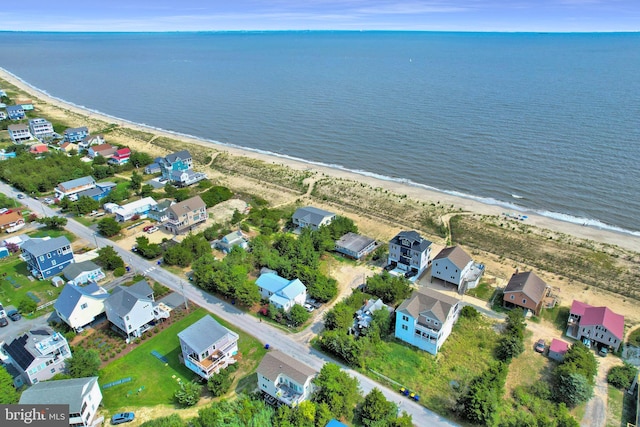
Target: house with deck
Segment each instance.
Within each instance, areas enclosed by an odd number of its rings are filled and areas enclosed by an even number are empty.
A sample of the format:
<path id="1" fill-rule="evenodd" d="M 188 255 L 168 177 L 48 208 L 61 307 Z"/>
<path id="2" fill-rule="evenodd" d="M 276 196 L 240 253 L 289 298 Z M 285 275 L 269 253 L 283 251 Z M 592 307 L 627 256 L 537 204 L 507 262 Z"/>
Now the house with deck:
<path id="1" fill-rule="evenodd" d="M 167 318 L 170 316 L 169 312 L 159 304 L 155 303 L 153 291 L 146 281 L 142 280 L 128 287 L 119 285 L 115 287 L 111 294 L 104 302 L 106 315 L 108 319 L 127 339 L 141 336 L 146 331 L 150 329 L 156 322 Z"/>
<path id="2" fill-rule="evenodd" d="M 337 214 L 311 206 L 297 208 L 292 217 L 292 222 L 297 229 L 308 228 L 312 230 L 318 230 L 321 226 L 330 224 L 335 218 Z"/>
<path id="3" fill-rule="evenodd" d="M 105 143 L 104 144 L 91 146 L 87 151 L 87 155 L 92 159 L 93 159 L 99 156 L 104 157 L 108 159 L 117 151 L 117 147 L 110 145 L 112 144 Z"/>
<path id="4" fill-rule="evenodd" d="M 28 99 L 19 99 L 21 100 L 16 100 L 14 104 L 19 105 L 25 110 L 23 111 L 30 111 L 34 110 L 34 105 L 32 100 Z"/>
<path id="5" fill-rule="evenodd" d="M 232 248 L 237 246 L 244 250 L 248 249 L 249 243 L 248 239 L 241 230 L 237 230 L 224 236 L 222 239 L 215 241 L 213 246 L 218 249 L 225 253 L 231 252 Z"/>
<path id="6" fill-rule="evenodd" d="M 575 300 L 574 300 L 571 307 L 567 327 L 567 336 L 579 340 L 599 349 L 603 347 L 617 351 L 624 339 L 624 316 L 616 313 L 604 306 L 597 307 Z"/>
<path id="7" fill-rule="evenodd" d="M 160 165 L 162 170 L 162 176 L 167 179 L 171 179 L 171 174 L 176 171 L 186 171 L 192 169 L 193 165 L 193 160 L 191 155 L 188 150 L 181 150 L 181 151 L 174 153 L 168 155 L 163 158 L 156 159 L 156 161 L 160 161 Z"/>
<path id="8" fill-rule="evenodd" d="M 69 128 L 64 131 L 63 135 L 64 141 L 68 142 L 77 143 L 81 142 L 84 138 L 88 137 L 89 133 L 88 127 L 84 127 L 73 128 Z"/>
<path id="9" fill-rule="evenodd" d="M 422 288 L 413 292 L 410 298 L 406 299 L 396 310 L 395 337 L 432 354 L 435 356 L 450 334 L 455 323 L 459 317 L 462 305 L 460 300 L 428 288 Z"/>
<path id="10" fill-rule="evenodd" d="M 66 197 L 70 197 L 70 199 L 77 199 L 77 194 L 85 190 L 92 189 L 96 187 L 96 182 L 93 177 L 89 176 L 83 177 L 60 183 L 55 189 L 55 197 L 60 200 Z"/>
<path id="11" fill-rule="evenodd" d="M 302 306 L 305 304 L 307 295 L 306 288 L 302 282 L 298 279 L 288 280 L 276 274 L 276 273 L 262 273 L 256 282 L 262 298 L 267 300 L 277 308 L 281 308 L 287 313 L 295 303 Z"/>
<path id="12" fill-rule="evenodd" d="M 394 270 L 398 270 L 406 275 L 419 277 L 429 265 L 430 259 L 432 242 L 423 238 L 420 234 L 415 231 L 402 231 L 389 241 L 389 247 L 388 263 Z"/>
<path id="13" fill-rule="evenodd" d="M 109 164 L 118 165 L 123 165 L 129 162 L 131 154 L 131 150 L 127 147 L 116 150 L 115 152 L 108 161 Z"/>
<path id="14" fill-rule="evenodd" d="M 24 218 L 21 213 L 16 210 L 10 210 L 0 215 L 0 232 L 11 233 L 19 230 L 25 226 Z"/>
<path id="15" fill-rule="evenodd" d="M 14 144 L 21 144 L 27 142 L 33 141 L 33 137 L 30 132 L 28 127 L 23 124 L 12 124 L 7 127 L 8 134 L 10 138 Z"/>
<path id="16" fill-rule="evenodd" d="M 317 375 L 317 371 L 294 358 L 278 350 L 273 350 L 266 353 L 257 368 L 258 388 L 264 394 L 268 401 L 278 404 L 284 404 L 291 407 L 295 407 L 304 401 L 310 399 L 315 389 L 313 381 Z"/>
<path id="17" fill-rule="evenodd" d="M 48 327 L 31 330 L 12 341 L 3 345 L 3 349 L 13 366 L 20 372 L 23 383 L 30 385 L 50 379 L 57 374 L 65 371 L 65 360 L 72 356 L 68 343 L 64 336 Z"/>
<path id="18" fill-rule="evenodd" d="M 116 187 L 116 184 L 112 182 L 97 182 L 94 188 L 87 189 L 79 192 L 76 195 L 78 199 L 81 197 L 89 197 L 94 200 L 99 201 L 108 196 L 112 190 Z"/>
<path id="19" fill-rule="evenodd" d="M 59 296 L 54 304 L 54 308 L 59 318 L 76 331 L 84 327 L 92 322 L 99 316 L 105 313 L 105 301 L 110 295 L 106 290 L 94 282 L 91 282 L 85 286 L 81 286 L 70 283 L 66 284 Z"/>
<path id="20" fill-rule="evenodd" d="M 374 239 L 351 232 L 349 232 L 341 237 L 340 239 L 335 242 L 335 251 L 354 259 L 358 260 L 372 252 L 378 247 L 378 242 Z"/>
<path id="21" fill-rule="evenodd" d="M 462 294 L 468 289 L 472 289 L 477 286 L 484 272 L 484 265 L 474 262 L 470 256 L 459 246 L 454 246 L 450 247 L 445 247 L 432 259 L 431 280 L 437 279 L 445 283 L 451 284 L 457 287 L 459 292 Z"/>
<path id="22" fill-rule="evenodd" d="M 84 150 L 88 150 L 92 146 L 105 144 L 105 140 L 103 135 L 89 135 L 77 141 L 79 149 Z M 71 142 L 70 140 L 66 142 Z"/>
<path id="23" fill-rule="evenodd" d="M 148 213 L 148 217 L 156 221 L 161 222 L 165 222 L 169 217 L 168 208 L 175 203 L 174 201 L 167 199 L 157 203 L 157 205 L 151 207 Z"/>
<path id="24" fill-rule="evenodd" d="M 148 213 L 153 206 L 157 205 L 157 203 L 153 198 L 149 197 L 143 198 L 118 207 L 113 210 L 113 214 L 114 212 L 116 221 L 121 222 L 127 221 L 131 219 L 136 215 L 140 216 L 148 214 Z"/>
<path id="25" fill-rule="evenodd" d="M 6 111 L 9 119 L 12 120 L 20 120 L 25 118 L 25 111 L 22 105 L 11 105 L 6 107 Z"/>
<path id="26" fill-rule="evenodd" d="M 22 245 L 22 249 L 23 257 L 26 259 L 28 271 L 35 277 L 39 279 L 47 279 L 55 275 L 60 274 L 65 267 L 74 262 L 74 255 L 69 240 L 64 236 L 47 239 L 34 238 L 27 241 Z"/>
<path id="27" fill-rule="evenodd" d="M 69 264 L 62 272 L 63 275 L 67 280 L 72 282 L 77 285 L 84 284 L 90 282 L 98 282 L 106 277 L 100 266 L 89 260 Z"/>
<path id="28" fill-rule="evenodd" d="M 167 212 L 168 217 L 164 225 L 167 230 L 175 234 L 179 234 L 187 232 L 191 230 L 195 227 L 205 222 L 208 216 L 205 203 L 200 196 L 196 196 L 175 204 L 168 207 Z"/>
<path id="29" fill-rule="evenodd" d="M 228 366 L 236 362 L 235 357 L 238 352 L 238 334 L 222 326 L 209 315 L 207 315 L 182 331 L 178 335 L 182 352 L 182 359 L 185 366 L 206 380 Z"/>
<path id="30" fill-rule="evenodd" d="M 503 306 L 508 309 L 519 308 L 523 309 L 525 313 L 530 312 L 534 315 L 538 316 L 542 308 L 544 297 L 549 293 L 549 288 L 545 282 L 531 271 L 530 272 L 514 273 L 504 290 L 503 302 Z"/>
<path id="31" fill-rule="evenodd" d="M 31 134 L 36 138 L 41 140 L 54 137 L 54 129 L 52 123 L 47 120 L 43 118 L 35 118 L 28 121 Z"/>
<path id="32" fill-rule="evenodd" d="M 41 382 L 33 385 L 23 392 L 20 397 L 19 404 L 24 405 L 68 405 L 69 409 L 68 417 L 69 425 L 75 427 L 101 425 L 101 418 L 96 418 L 96 414 L 103 398 L 98 382 L 98 376 L 90 377 L 69 379 Z"/>

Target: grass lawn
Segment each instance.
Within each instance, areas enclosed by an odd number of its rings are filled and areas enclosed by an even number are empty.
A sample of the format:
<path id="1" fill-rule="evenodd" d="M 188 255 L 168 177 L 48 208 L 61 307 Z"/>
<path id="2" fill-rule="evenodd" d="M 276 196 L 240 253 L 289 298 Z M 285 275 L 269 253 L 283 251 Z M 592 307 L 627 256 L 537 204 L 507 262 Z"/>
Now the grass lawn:
<path id="1" fill-rule="evenodd" d="M 621 426 L 623 411 L 624 392 L 614 387 L 609 385 L 608 388 L 608 401 L 607 405 L 606 426 L 609 427 L 617 427 Z"/>
<path id="2" fill-rule="evenodd" d="M 505 387 L 507 397 L 510 397 L 512 390 L 518 386 L 530 385 L 538 381 L 550 381 L 550 377 L 551 371 L 555 365 L 553 361 L 541 354 L 534 351 L 532 347 L 527 345 L 523 353 L 511 361 Z"/>
<path id="3" fill-rule="evenodd" d="M 209 313 L 200 307 L 162 331 L 143 341 L 136 349 L 102 369 L 99 374 L 101 385 L 128 377 L 132 378 L 131 382 L 103 389 L 103 406 L 112 413 L 122 408 L 142 407 L 163 404 L 172 404 L 175 391 L 179 388 L 178 377 L 182 381 L 190 381 L 197 376 L 179 362 L 180 347 L 177 334 L 184 329 Z M 245 387 L 251 386 L 243 379 L 253 373 L 266 351 L 258 341 L 242 332 L 238 332 L 240 336 L 239 342 L 240 368 L 235 374 L 237 380 Z M 151 354 L 154 349 L 170 360 L 166 365 Z M 230 327 L 225 322 L 215 319 L 225 326 Z"/>
<path id="4" fill-rule="evenodd" d="M 97 218 L 86 215 L 82 215 L 84 216 L 75 216 L 73 219 L 79 222 L 87 227 L 90 227 L 97 223 L 100 218 Z"/>
<path id="5" fill-rule="evenodd" d="M 492 328 L 492 321 L 483 317 L 473 320 L 461 317 L 436 357 L 400 341 L 382 342 L 375 354 L 367 355 L 366 361 L 367 375 L 382 382 L 386 381 L 368 370 L 372 370 L 404 386 L 420 395 L 420 401 L 431 410 L 448 416 L 452 415 L 449 409 L 454 399 L 454 395 L 451 383 L 465 384 L 472 378 L 480 373 L 494 360 L 493 355 L 499 336 Z M 392 388 L 398 388 L 397 384 L 389 383 Z"/>
<path id="6" fill-rule="evenodd" d="M 545 309 L 541 311 L 542 318 L 552 323 L 559 330 L 564 332 L 567 327 L 567 322 L 569 317 L 570 307 L 560 306 L 556 305 L 553 309 Z"/>
<path id="7" fill-rule="evenodd" d="M 471 296 L 487 301 L 489 301 L 492 296 L 494 292 L 494 288 L 489 284 L 485 282 L 481 282 L 476 288 L 468 290 L 466 293 Z"/>
<path id="8" fill-rule="evenodd" d="M 77 237 L 73 234 L 65 230 L 57 230 L 46 228 L 44 228 L 33 232 L 27 233 L 31 238 L 40 238 L 47 237 L 55 238 L 61 236 L 65 236 L 71 242 L 75 241 Z"/>
<path id="9" fill-rule="evenodd" d="M 39 305 L 57 298 L 63 288 L 57 288 L 52 285 L 50 280 L 37 280 L 31 281 L 26 277 L 30 274 L 27 269 L 27 263 L 19 258 L 17 254 L 15 254 L 0 260 L 0 301 L 6 306 L 12 305 L 16 307 L 25 298 L 29 298 L 26 292 L 30 292 L 42 301 L 36 303 Z"/>

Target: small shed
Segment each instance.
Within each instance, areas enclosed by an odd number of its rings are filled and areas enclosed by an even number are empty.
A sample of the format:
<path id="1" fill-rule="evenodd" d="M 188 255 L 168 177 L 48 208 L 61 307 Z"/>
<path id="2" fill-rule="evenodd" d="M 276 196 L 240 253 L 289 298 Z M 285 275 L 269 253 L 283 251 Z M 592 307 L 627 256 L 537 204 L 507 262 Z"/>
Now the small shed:
<path id="1" fill-rule="evenodd" d="M 55 276 L 51 278 L 52 285 L 56 287 L 64 286 L 65 284 L 65 280 L 58 276 Z"/>
<path id="2" fill-rule="evenodd" d="M 10 254 L 9 250 L 5 247 L 0 247 L 0 259 L 4 258 L 9 256 Z"/>
<path id="3" fill-rule="evenodd" d="M 563 341 L 557 339 L 553 339 L 549 348 L 548 357 L 559 362 L 561 362 L 564 358 L 564 357 L 568 350 L 569 344 Z"/>

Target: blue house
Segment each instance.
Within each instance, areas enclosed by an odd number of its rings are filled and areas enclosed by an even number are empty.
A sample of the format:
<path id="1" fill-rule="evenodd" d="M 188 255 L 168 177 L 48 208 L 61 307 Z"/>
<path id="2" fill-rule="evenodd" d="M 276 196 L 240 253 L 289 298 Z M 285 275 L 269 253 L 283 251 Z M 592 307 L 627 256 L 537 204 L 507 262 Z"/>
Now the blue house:
<path id="1" fill-rule="evenodd" d="M 174 153 L 168 155 L 162 159 L 162 176 L 168 179 L 172 179 L 172 174 L 175 172 L 180 172 L 189 170 L 192 168 L 193 164 L 192 156 L 190 154 L 188 150 L 184 150 Z"/>
<path id="2" fill-rule="evenodd" d="M 287 313 L 294 304 L 304 305 L 307 297 L 306 288 L 302 282 L 298 279 L 288 280 L 274 273 L 263 273 L 256 281 L 261 297 L 269 300 L 269 302 L 277 308 L 281 308 Z"/>
<path id="3" fill-rule="evenodd" d="M 77 143 L 89 135 L 89 131 L 87 127 L 80 127 L 78 128 L 69 128 L 64 131 L 64 141 L 69 142 Z"/>
<path id="4" fill-rule="evenodd" d="M 104 182 L 102 183 L 96 183 L 94 188 L 89 189 L 81 191 L 82 192 L 77 193 L 77 197 L 79 198 L 84 196 L 89 197 L 97 201 L 99 201 L 107 196 L 116 186 L 116 184 L 112 182 Z"/>
<path id="5" fill-rule="evenodd" d="M 14 105 L 12 106 L 7 106 L 6 109 L 9 119 L 14 120 L 19 120 L 24 118 L 25 117 L 25 113 L 24 108 L 20 105 Z"/>
<path id="6" fill-rule="evenodd" d="M 47 239 L 30 239 L 22 245 L 23 256 L 26 260 L 28 269 L 34 277 L 45 279 L 61 273 L 63 269 L 74 261 L 74 255 L 69 240 L 63 236 Z"/>

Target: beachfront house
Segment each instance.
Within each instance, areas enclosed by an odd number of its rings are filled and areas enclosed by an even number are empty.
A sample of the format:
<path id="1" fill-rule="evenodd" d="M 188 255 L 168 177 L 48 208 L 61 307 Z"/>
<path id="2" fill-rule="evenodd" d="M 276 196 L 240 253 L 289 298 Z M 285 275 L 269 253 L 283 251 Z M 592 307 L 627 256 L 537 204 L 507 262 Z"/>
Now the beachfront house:
<path id="1" fill-rule="evenodd" d="M 6 111 L 9 119 L 12 120 L 20 120 L 25 118 L 25 112 L 24 108 L 20 105 L 12 105 L 6 107 Z"/>
<path id="2" fill-rule="evenodd" d="M 484 272 L 484 265 L 475 263 L 469 255 L 459 246 L 453 246 L 451 247 L 446 247 L 439 252 L 432 261 L 431 280 L 436 279 L 446 284 L 452 284 L 458 288 L 459 293 L 463 294 L 466 290 L 475 288 L 478 284 Z"/>
<path id="3" fill-rule="evenodd" d="M 109 164 L 118 165 L 123 165 L 129 162 L 130 157 L 131 155 L 131 151 L 130 149 L 125 147 L 117 150 L 116 151 L 111 157 L 108 161 Z"/>
<path id="4" fill-rule="evenodd" d="M 295 303 L 304 306 L 307 296 L 306 287 L 299 279 L 289 280 L 279 276 L 275 273 L 262 273 L 256 282 L 262 298 L 267 299 L 271 304 L 277 308 L 281 308 L 287 313 Z"/>
<path id="5" fill-rule="evenodd" d="M 84 284 L 90 282 L 98 282 L 106 277 L 100 266 L 89 260 L 85 261 L 68 264 L 62 271 L 63 276 L 69 281 L 77 285 Z"/>
<path id="6" fill-rule="evenodd" d="M 248 239 L 241 230 L 237 230 L 226 235 L 221 239 L 214 242 L 213 246 L 223 252 L 227 253 L 231 252 L 232 248 L 237 246 L 244 250 L 248 249 Z"/>
<path id="7" fill-rule="evenodd" d="M 310 206 L 297 208 L 292 217 L 293 224 L 298 230 L 309 227 L 312 230 L 318 230 L 321 226 L 330 224 L 335 218 L 337 214 Z"/>
<path id="8" fill-rule="evenodd" d="M 378 242 L 374 239 L 351 232 L 349 232 L 341 237 L 340 239 L 335 242 L 335 251 L 357 260 L 367 255 L 373 251 L 378 247 Z"/>
<path id="9" fill-rule="evenodd" d="M 35 118 L 29 120 L 29 128 L 32 135 L 36 138 L 41 140 L 54 137 L 54 129 L 52 123 L 47 120 L 43 118 Z"/>
<path id="10" fill-rule="evenodd" d="M 170 177 L 170 182 L 174 185 L 178 187 L 186 187 L 197 183 L 208 178 L 205 173 L 197 172 L 191 169 L 184 171 L 173 171 Z"/>
<path id="11" fill-rule="evenodd" d="M 87 150 L 87 154 L 92 160 L 98 156 L 109 158 L 117 151 L 117 147 L 115 147 L 107 143 L 103 144 L 89 147 L 88 152 Z"/>
<path id="12" fill-rule="evenodd" d="M 112 182 L 104 182 L 100 183 L 96 183 L 95 187 L 78 192 L 76 195 L 77 198 L 84 197 L 89 197 L 94 200 L 99 201 L 106 197 L 116 186 L 116 184 Z"/>
<path id="13" fill-rule="evenodd" d="M 79 149 L 83 150 L 87 150 L 92 146 L 97 145 L 101 145 L 105 143 L 105 139 L 104 139 L 103 135 L 88 135 L 80 140 L 79 142 L 78 140 L 78 145 Z M 72 141 L 67 141 L 70 142 Z"/>
<path id="14" fill-rule="evenodd" d="M 544 298 L 547 294 L 549 289 L 546 283 L 533 272 L 524 272 L 520 273 L 516 272 L 512 276 L 504 290 L 503 302 L 503 306 L 508 309 L 519 308 L 523 309 L 525 313 L 530 312 L 537 316 L 540 314 Z"/>
<path id="15" fill-rule="evenodd" d="M 96 187 L 96 183 L 93 177 L 89 176 L 83 177 L 60 183 L 55 189 L 55 197 L 60 200 L 68 196 L 71 200 L 77 200 L 78 197 L 77 194 L 85 190 L 92 189 Z"/>
<path id="16" fill-rule="evenodd" d="M 74 255 L 69 240 L 64 236 L 46 239 L 34 238 L 27 241 L 22 245 L 22 249 L 23 257 L 26 259 L 28 271 L 35 277 L 41 279 L 47 279 L 58 274 L 68 265 L 74 262 Z"/>
<path id="17" fill-rule="evenodd" d="M 19 230 L 25 226 L 24 218 L 20 212 L 12 210 L 9 210 L 0 215 L 0 232 L 11 233 Z"/>
<path id="18" fill-rule="evenodd" d="M 142 216 L 147 214 L 153 206 L 157 205 L 157 202 L 152 197 L 147 197 L 118 207 L 113 210 L 113 213 L 115 213 L 115 218 L 118 222 L 122 222 L 127 221 L 131 219 L 135 216 Z"/>
<path id="19" fill-rule="evenodd" d="M 68 142 L 79 143 L 90 134 L 88 128 L 83 126 L 84 127 L 73 128 L 69 128 L 64 131 L 63 135 L 64 141 Z"/>
<path id="20" fill-rule="evenodd" d="M 178 335 L 182 352 L 182 359 L 185 366 L 206 380 L 228 366 L 236 362 L 235 357 L 238 352 L 238 343 L 239 335 L 221 325 L 208 314 L 182 331 Z"/>
<path id="21" fill-rule="evenodd" d="M 618 314 L 603 306 L 599 307 L 595 307 L 579 301 L 574 300 L 571 307 L 567 327 L 567 336 L 582 341 L 589 346 L 618 350 L 624 338 L 624 316 Z"/>
<path id="22" fill-rule="evenodd" d="M 168 155 L 163 158 L 155 159 L 161 161 L 160 165 L 162 169 L 162 174 L 163 178 L 167 179 L 171 179 L 172 173 L 178 171 L 186 171 L 192 169 L 193 165 L 193 160 L 191 155 L 188 150 L 184 150 L 174 153 Z"/>
<path id="23" fill-rule="evenodd" d="M 175 203 L 173 200 L 167 199 L 160 202 L 156 205 L 151 207 L 148 213 L 148 217 L 155 220 L 155 221 L 162 222 L 166 221 L 169 217 L 168 208 Z"/>
<path id="24" fill-rule="evenodd" d="M 127 339 L 141 336 L 146 331 L 150 329 L 156 322 L 169 317 L 169 312 L 164 309 L 160 304 L 155 303 L 153 291 L 144 279 L 128 287 L 119 285 L 115 287 L 111 294 L 104 302 L 106 315 L 109 321 L 120 330 Z"/>
<path id="25" fill-rule="evenodd" d="M 68 343 L 64 336 L 48 327 L 31 330 L 15 339 L 8 344 L 3 344 L 3 350 L 7 354 L 12 365 L 20 372 L 22 382 L 30 385 L 50 379 L 56 374 L 64 372 L 65 366 L 65 360 L 72 356 Z"/>
<path id="26" fill-rule="evenodd" d="M 396 311 L 395 337 L 419 348 L 435 356 L 450 334 L 455 323 L 458 319 L 461 307 L 460 300 L 428 288 L 422 288 L 413 292 L 410 298 L 402 302 Z"/>
<path id="27" fill-rule="evenodd" d="M 429 265 L 430 261 L 431 248 L 432 242 L 423 238 L 415 231 L 402 231 L 389 241 L 389 247 L 388 264 L 394 270 L 398 270 L 403 273 L 408 277 L 419 277 Z"/>
<path id="28" fill-rule="evenodd" d="M 270 351 L 264 355 L 257 369 L 258 387 L 261 392 L 266 395 L 268 402 L 278 402 L 293 407 L 297 406 L 302 402 L 311 398 L 315 388 L 313 381 L 317 374 L 315 370 L 292 357 L 280 351 Z"/>
<path id="29" fill-rule="evenodd" d="M 16 100 L 14 104 L 19 105 L 24 109 L 25 112 L 34 110 L 34 105 L 32 100 L 28 99 L 23 99 L 25 100 Z"/>
<path id="30" fill-rule="evenodd" d="M 10 138 L 14 144 L 21 144 L 25 142 L 32 141 L 33 139 L 28 127 L 23 124 L 13 124 L 6 127 Z"/>
<path id="31" fill-rule="evenodd" d="M 74 427 L 98 425 L 99 419 L 94 419 L 102 400 L 102 394 L 98 382 L 98 376 L 93 377 L 78 378 L 41 382 L 33 385 L 23 392 L 20 397 L 19 403 L 23 405 L 68 405 L 69 411 L 67 415 L 69 425 Z"/>
<path id="32" fill-rule="evenodd" d="M 85 286 L 80 286 L 70 283 L 65 285 L 62 291 L 54 304 L 54 308 L 59 318 L 76 331 L 92 322 L 99 316 L 105 312 L 105 301 L 110 295 L 105 289 L 93 282 L 91 282 Z"/>
<path id="33" fill-rule="evenodd" d="M 206 221 L 207 217 L 206 205 L 199 195 L 175 204 L 171 205 L 167 210 L 168 217 L 164 225 L 167 230 L 175 234 L 183 233 L 191 230 L 196 226 Z"/>

